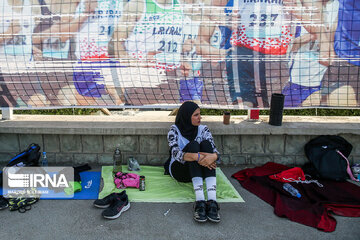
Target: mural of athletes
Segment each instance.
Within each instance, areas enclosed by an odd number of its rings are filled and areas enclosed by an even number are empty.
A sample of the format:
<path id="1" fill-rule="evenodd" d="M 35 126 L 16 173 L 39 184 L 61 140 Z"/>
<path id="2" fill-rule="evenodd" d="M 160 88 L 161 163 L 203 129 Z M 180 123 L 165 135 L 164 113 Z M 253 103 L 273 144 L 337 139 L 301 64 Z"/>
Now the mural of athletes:
<path id="1" fill-rule="evenodd" d="M 69 107 L 120 108 L 175 108 L 184 101 L 192 100 L 208 108 L 232 109 L 269 108 L 272 93 L 281 93 L 285 95 L 285 108 L 325 107 L 348 108 L 359 108 L 360 72 L 360 0 L 355 0 L 0 0 L 0 107 L 12 107 L 16 109 L 32 109 Z"/>

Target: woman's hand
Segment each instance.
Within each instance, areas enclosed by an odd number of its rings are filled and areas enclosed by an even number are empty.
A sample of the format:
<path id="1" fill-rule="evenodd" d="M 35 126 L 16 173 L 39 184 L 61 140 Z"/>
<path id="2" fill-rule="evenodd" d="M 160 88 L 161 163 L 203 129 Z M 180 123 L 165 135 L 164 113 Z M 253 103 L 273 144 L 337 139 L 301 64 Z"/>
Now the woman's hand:
<path id="1" fill-rule="evenodd" d="M 197 161 L 199 156 L 198 157 L 198 153 L 185 153 L 183 159 L 186 161 Z M 202 158 L 200 154 L 200 159 Z"/>
<path id="2" fill-rule="evenodd" d="M 209 168 L 211 170 L 216 168 L 216 162 L 215 162 L 217 158 L 217 154 L 215 153 L 208 153 L 200 152 L 200 156 L 201 156 L 199 161 L 198 162 L 200 165 Z"/>

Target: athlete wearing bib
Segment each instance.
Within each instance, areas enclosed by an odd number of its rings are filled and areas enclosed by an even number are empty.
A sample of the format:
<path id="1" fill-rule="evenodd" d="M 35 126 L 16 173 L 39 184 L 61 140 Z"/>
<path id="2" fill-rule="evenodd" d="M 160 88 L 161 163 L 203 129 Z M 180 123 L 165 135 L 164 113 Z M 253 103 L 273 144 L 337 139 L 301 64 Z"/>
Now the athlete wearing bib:
<path id="1" fill-rule="evenodd" d="M 234 105 L 242 103 L 245 107 L 253 108 L 262 107 L 269 107 L 269 97 L 272 93 L 281 91 L 283 82 L 288 82 L 288 74 L 283 75 L 282 73 L 288 70 L 287 61 L 280 59 L 273 60 L 273 56 L 280 55 L 285 56 L 293 36 L 290 27 L 286 23 L 282 0 L 236 0 L 234 6 L 239 12 L 241 19 L 238 23 L 237 29 L 233 31 L 230 41 L 232 45 L 236 47 L 234 51 L 230 51 L 227 58 L 227 71 L 230 95 Z"/>
<path id="2" fill-rule="evenodd" d="M 286 25 L 286 21 L 284 17 L 283 6 L 283 0 L 238 0 L 238 5 L 239 13 L 241 16 L 241 22 L 236 31 L 234 31 L 231 40 L 231 44 L 234 46 L 243 46 L 261 53 L 275 55 L 282 55 L 286 54 L 289 45 L 292 39 L 292 35 L 290 31 L 290 26 Z"/>
<path id="3" fill-rule="evenodd" d="M 360 1 L 356 0 L 339 0 L 340 4 L 339 8 L 338 21 L 338 26 L 335 35 L 335 40 L 334 45 L 335 51 L 339 57 L 344 59 L 353 65 L 360 66 Z"/>
<path id="4" fill-rule="evenodd" d="M 144 8 L 144 13 L 141 19 L 137 23 L 132 33 L 126 41 L 125 46 L 129 56 L 131 56 L 139 60 L 146 60 L 146 57 L 149 52 L 159 52 L 154 57 L 155 60 L 151 61 L 157 69 L 163 69 L 167 71 L 171 71 L 179 67 L 180 63 L 183 39 L 184 35 L 183 31 L 184 23 L 184 15 L 180 5 L 177 0 L 173 0 L 172 7 L 164 7 L 159 5 L 156 1 L 150 0 L 146 0 Z"/>
<path id="5" fill-rule="evenodd" d="M 202 63 L 202 57 L 196 53 L 196 47 L 193 47 L 191 51 L 183 53 L 183 60 L 190 64 L 191 68 L 189 75 L 184 79 L 180 79 L 179 94 L 180 92 L 180 102 L 184 102 L 190 100 L 198 101 L 201 102 L 203 87 L 203 82 L 200 78 L 200 71 Z M 197 38 L 199 33 L 200 21 L 193 21 L 190 17 L 186 16 L 184 24 L 184 30 L 183 39 L 182 43 L 184 44 L 186 41 L 193 40 L 195 41 Z"/>
<path id="6" fill-rule="evenodd" d="M 210 39 L 210 45 L 219 49 L 227 49 L 231 48 L 230 38 L 232 34 L 232 31 L 226 26 L 217 26 Z M 233 4 L 234 4 L 234 0 L 229 0 L 225 6 L 224 10 L 224 14 L 228 14 L 232 12 Z"/>
<path id="7" fill-rule="evenodd" d="M 97 0 L 98 4 L 93 14 L 90 15 L 87 20 L 83 25 L 77 35 L 76 42 L 77 44 L 75 53 L 78 59 L 84 60 L 88 60 L 92 59 L 96 60 L 109 58 L 108 47 L 110 41 L 112 37 L 114 31 L 114 27 L 117 23 L 122 13 L 123 9 L 123 1 L 113 0 Z M 77 10 L 78 14 L 84 12 L 84 1 L 81 1 Z"/>
<path id="8" fill-rule="evenodd" d="M 301 37 L 306 36 L 310 39 L 310 33 L 303 27 L 298 26 L 295 36 L 295 41 L 299 39 L 301 46 L 297 51 L 291 54 L 289 65 L 290 77 L 290 81 L 285 87 L 282 92 L 285 96 L 284 107 L 300 107 L 305 99 L 315 92 L 319 91 L 321 87 L 321 82 L 326 71 L 327 67 L 319 63 L 320 55 L 320 51 L 319 40 L 310 40 L 306 41 Z M 335 23 L 339 7 L 339 2 L 335 0 L 333 1 L 329 1 L 324 8 L 322 14 L 324 26 L 329 30 Z"/>
<path id="9" fill-rule="evenodd" d="M 24 0 L 23 4 L 17 6 L 13 5 L 13 6 L 8 5 L 5 13 L 4 11 L 5 19 L 10 18 L 14 21 L 18 22 L 19 31 L 12 33 L 11 38 L 6 40 L 0 50 L 1 61 L 5 61 L 1 69 L 3 76 L 8 88 L 10 89 L 10 94 L 19 101 L 15 104 L 21 106 L 30 105 L 39 105 L 44 103 L 36 102 L 26 103 L 30 98 L 33 95 L 41 88 L 36 76 L 31 76 L 31 73 L 36 73 L 32 59 L 32 34 L 35 26 L 35 22 L 32 13 L 32 9 L 30 0 Z M 7 0 L 2 2 L 7 5 Z"/>
<path id="10" fill-rule="evenodd" d="M 228 83 L 226 67 L 227 63 L 223 61 L 223 56 L 226 56 L 227 52 L 230 51 L 231 45 L 230 40 L 232 33 L 232 31 L 229 26 L 224 25 L 216 26 L 210 38 L 209 42 L 211 47 L 218 49 L 222 49 L 224 51 L 221 55 L 219 52 L 219 58 L 215 66 L 214 63 L 208 62 L 204 64 L 204 79 L 212 79 L 216 78 L 220 82 L 221 86 L 220 86 L 223 91 L 227 91 L 226 86 Z M 227 22 L 232 23 L 228 20 L 233 10 L 234 0 L 229 0 L 223 3 L 221 1 L 217 3 L 213 3 L 213 6 L 223 8 L 223 13 Z M 220 100 L 220 98 L 216 97 L 216 103 L 223 102 L 229 104 L 227 100 Z M 214 91 L 214 95 L 216 95 L 215 88 Z"/>
<path id="11" fill-rule="evenodd" d="M 338 56 L 329 67 L 327 72 L 325 74 L 321 91 L 322 93 L 322 103 L 328 104 L 327 102 L 333 105 L 346 107 L 359 106 L 360 102 L 360 89 L 359 85 L 360 67 L 360 1 L 354 0 L 339 0 L 338 23 L 334 40 L 334 50 Z M 341 96 L 342 95 L 347 95 L 347 97 Z"/>
<path id="12" fill-rule="evenodd" d="M 113 78 L 111 70 L 117 64 L 113 61 L 110 61 L 109 56 L 109 43 L 112 37 L 116 25 L 123 11 L 123 1 L 111 0 L 97 0 L 98 4 L 93 14 L 90 15 L 78 33 L 76 39 L 76 50 L 75 55 L 80 60 L 75 68 L 73 77 L 75 86 L 79 94 L 86 97 L 92 97 L 99 98 L 105 95 L 109 95 L 106 89 L 106 86 L 114 86 Z M 82 0 L 77 10 L 77 14 L 84 13 L 84 3 Z"/>
<path id="13" fill-rule="evenodd" d="M 35 24 L 32 15 L 30 0 L 25 0 L 22 9 L 21 13 L 14 11 L 11 13 L 6 13 L 7 16 L 11 16 L 11 19 L 18 20 L 21 27 L 21 30 L 16 34 L 14 34 L 13 38 L 7 41 L 1 49 L 2 53 L 6 56 L 6 62 L 16 62 L 21 66 L 13 66 L 13 68 L 10 67 L 8 70 L 11 71 L 21 71 L 21 67 L 29 66 L 28 64 L 32 59 L 32 41 L 31 37 L 34 29 Z M 12 10 L 11 6 L 6 10 Z"/>
<path id="14" fill-rule="evenodd" d="M 50 37 L 45 39 L 37 46 L 42 52 L 42 56 L 47 60 L 68 59 L 69 55 L 70 45 L 70 40 L 64 41 L 63 43 L 59 37 Z M 53 13 L 51 12 L 48 4 L 43 0 L 37 0 L 40 6 L 41 12 L 41 19 L 39 23 L 34 30 L 34 34 L 38 33 L 40 34 L 50 28 L 55 24 L 59 24 L 61 21 L 61 13 Z M 59 4 L 58 2 L 53 4 Z"/>

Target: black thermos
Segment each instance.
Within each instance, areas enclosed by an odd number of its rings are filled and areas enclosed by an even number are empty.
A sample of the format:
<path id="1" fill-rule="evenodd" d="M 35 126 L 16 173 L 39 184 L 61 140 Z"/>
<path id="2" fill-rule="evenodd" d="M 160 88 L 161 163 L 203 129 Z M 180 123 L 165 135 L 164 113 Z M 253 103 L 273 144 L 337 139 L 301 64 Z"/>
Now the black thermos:
<path id="1" fill-rule="evenodd" d="M 282 94 L 274 93 L 273 92 L 271 100 L 270 113 L 269 124 L 272 125 L 277 126 L 281 126 L 282 124 L 283 113 L 284 103 L 284 97 L 286 97 Z"/>

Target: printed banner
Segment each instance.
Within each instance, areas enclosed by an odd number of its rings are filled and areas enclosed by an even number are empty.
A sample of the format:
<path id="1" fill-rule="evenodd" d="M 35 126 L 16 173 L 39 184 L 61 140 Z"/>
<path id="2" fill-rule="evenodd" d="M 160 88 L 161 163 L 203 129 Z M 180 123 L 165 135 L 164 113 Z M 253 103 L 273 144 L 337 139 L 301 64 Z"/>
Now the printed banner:
<path id="1" fill-rule="evenodd" d="M 17 109 L 32 109 L 69 107 L 146 108 L 172 108 L 188 100 L 194 100 L 203 107 L 228 109 L 269 108 L 272 94 L 281 93 L 285 95 L 285 108 L 324 107 L 349 108 L 359 108 L 360 48 L 360 1 L 354 0 L 72 0 L 0 0 L 0 107 L 13 107 Z"/>

